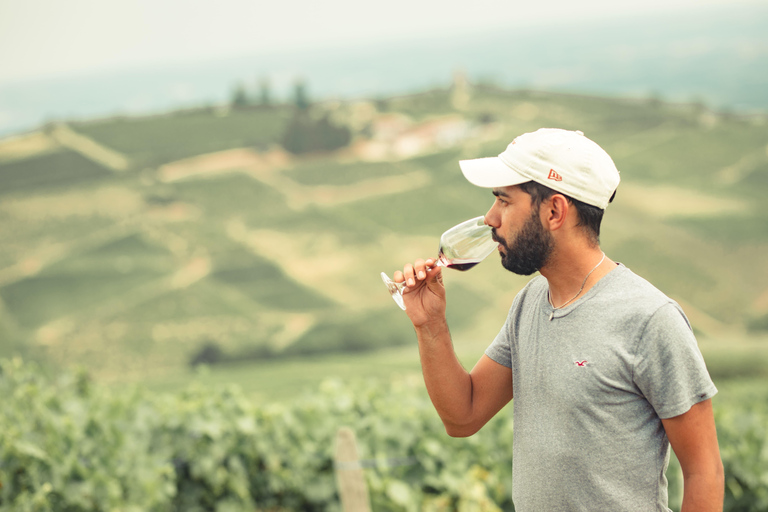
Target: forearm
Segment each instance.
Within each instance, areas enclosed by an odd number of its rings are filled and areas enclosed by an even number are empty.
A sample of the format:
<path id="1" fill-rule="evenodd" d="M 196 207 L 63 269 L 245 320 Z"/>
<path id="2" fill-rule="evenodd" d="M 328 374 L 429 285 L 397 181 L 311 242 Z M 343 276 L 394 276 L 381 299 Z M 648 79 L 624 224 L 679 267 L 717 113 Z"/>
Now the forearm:
<path id="1" fill-rule="evenodd" d="M 472 380 L 470 375 L 462 366 L 455 353 L 447 324 L 444 320 L 416 328 L 418 343 L 423 375 L 428 393 L 432 402 L 450 435 L 463 435 L 460 431 L 460 427 L 468 423 L 471 418 L 472 408 Z"/>
<path id="2" fill-rule="evenodd" d="M 724 478 L 722 465 L 706 473 L 700 473 L 684 476 L 684 492 L 681 512 L 722 512 L 723 508 L 724 490 Z"/>

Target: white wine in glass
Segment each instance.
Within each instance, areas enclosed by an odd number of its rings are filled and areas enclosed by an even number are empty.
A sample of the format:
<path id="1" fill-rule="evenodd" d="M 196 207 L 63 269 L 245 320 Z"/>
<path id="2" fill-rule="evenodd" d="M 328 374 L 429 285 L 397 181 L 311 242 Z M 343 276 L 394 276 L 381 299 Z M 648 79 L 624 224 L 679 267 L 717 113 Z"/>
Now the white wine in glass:
<path id="1" fill-rule="evenodd" d="M 484 223 L 484 217 L 480 216 L 461 223 L 451 228 L 441 235 L 438 257 L 435 265 L 452 269 L 463 271 L 471 269 L 483 260 L 498 247 L 498 243 L 493 240 L 491 228 Z M 404 283 L 396 283 L 388 277 L 383 271 L 381 277 L 395 302 L 404 310 L 406 309 L 402 294 Z"/>

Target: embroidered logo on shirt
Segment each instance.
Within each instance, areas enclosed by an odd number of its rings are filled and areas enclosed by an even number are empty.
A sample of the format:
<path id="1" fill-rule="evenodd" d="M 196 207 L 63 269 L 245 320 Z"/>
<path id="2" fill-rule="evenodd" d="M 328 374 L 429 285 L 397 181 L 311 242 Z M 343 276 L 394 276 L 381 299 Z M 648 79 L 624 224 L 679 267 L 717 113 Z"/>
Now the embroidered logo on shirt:
<path id="1" fill-rule="evenodd" d="M 588 363 L 588 361 L 587 360 L 577 361 L 579 360 L 575 361 L 574 360 L 574 364 L 580 367 L 585 367 Z"/>

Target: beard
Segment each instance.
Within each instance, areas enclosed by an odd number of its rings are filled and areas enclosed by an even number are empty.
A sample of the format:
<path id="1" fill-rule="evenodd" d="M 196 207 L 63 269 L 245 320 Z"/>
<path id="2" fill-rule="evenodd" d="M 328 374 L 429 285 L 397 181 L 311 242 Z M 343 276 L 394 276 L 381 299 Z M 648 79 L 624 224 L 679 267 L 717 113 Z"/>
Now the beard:
<path id="1" fill-rule="evenodd" d="M 510 244 L 506 240 L 498 238 L 494 228 L 493 233 L 493 238 L 503 246 L 504 250 L 501 254 L 501 263 L 504 268 L 518 275 L 528 276 L 539 270 L 545 265 L 554 249 L 554 240 L 551 234 L 544 229 L 538 216 L 538 212 L 534 210 L 531 216 L 526 222 Z"/>

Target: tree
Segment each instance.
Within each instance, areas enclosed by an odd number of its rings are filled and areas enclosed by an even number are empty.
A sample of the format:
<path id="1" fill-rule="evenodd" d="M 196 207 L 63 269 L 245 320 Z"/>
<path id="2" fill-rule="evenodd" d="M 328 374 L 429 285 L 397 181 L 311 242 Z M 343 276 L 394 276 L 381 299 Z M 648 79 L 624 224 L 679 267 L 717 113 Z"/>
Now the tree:
<path id="1" fill-rule="evenodd" d="M 259 83 L 259 104 L 263 106 L 268 106 L 272 104 L 272 98 L 271 85 L 268 77 L 262 77 Z"/>
<path id="2" fill-rule="evenodd" d="M 243 83 L 242 82 L 237 84 L 232 94 L 231 102 L 231 106 L 234 108 L 244 107 L 248 105 L 249 101 L 247 92 Z"/>
<path id="3" fill-rule="evenodd" d="M 325 151 L 332 151 L 347 146 L 351 139 L 351 132 L 348 127 L 335 125 L 327 115 L 315 121 L 305 110 L 299 110 L 289 124 L 282 138 L 282 145 L 287 151 L 296 154 Z"/>
<path id="4" fill-rule="evenodd" d="M 295 82 L 294 87 L 294 102 L 297 108 L 301 110 L 305 110 L 309 108 L 310 102 L 308 97 L 306 81 L 302 79 L 300 79 Z"/>
<path id="5" fill-rule="evenodd" d="M 200 348 L 190 359 L 189 364 L 193 367 L 203 364 L 212 365 L 221 362 L 224 358 L 224 353 L 218 344 L 215 341 L 207 340 Z"/>

